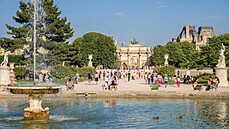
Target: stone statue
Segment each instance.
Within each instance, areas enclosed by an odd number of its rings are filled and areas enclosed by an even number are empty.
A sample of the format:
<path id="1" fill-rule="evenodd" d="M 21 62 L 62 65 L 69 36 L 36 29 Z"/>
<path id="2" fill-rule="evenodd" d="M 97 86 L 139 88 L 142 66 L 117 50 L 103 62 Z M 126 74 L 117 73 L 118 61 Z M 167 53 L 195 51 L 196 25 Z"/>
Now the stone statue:
<path id="1" fill-rule="evenodd" d="M 168 66 L 168 62 L 169 54 L 164 54 L 165 61 L 164 64 L 166 66 Z"/>
<path id="2" fill-rule="evenodd" d="M 91 54 L 89 55 L 88 56 L 89 62 L 88 63 L 88 67 L 93 67 L 92 63 L 92 59 L 93 55 Z"/>
<path id="3" fill-rule="evenodd" d="M 220 50 L 220 55 L 218 61 L 217 67 L 226 67 L 225 60 L 225 54 L 224 56 L 225 47 L 222 42 L 222 46 Z"/>
<path id="4" fill-rule="evenodd" d="M 7 66 L 8 62 L 8 56 L 10 52 L 9 51 L 4 54 L 4 59 L 0 66 Z"/>

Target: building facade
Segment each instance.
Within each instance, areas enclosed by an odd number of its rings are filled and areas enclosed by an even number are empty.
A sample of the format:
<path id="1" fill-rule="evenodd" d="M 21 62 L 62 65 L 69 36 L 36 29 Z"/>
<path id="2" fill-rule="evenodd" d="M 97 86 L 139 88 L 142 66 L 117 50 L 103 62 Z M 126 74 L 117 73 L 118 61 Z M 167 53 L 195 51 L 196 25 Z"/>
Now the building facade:
<path id="1" fill-rule="evenodd" d="M 151 55 L 150 47 L 148 46 L 142 46 L 140 43 L 140 41 L 136 41 L 135 39 L 132 41 L 130 41 L 128 46 L 117 46 L 117 53 L 118 59 L 119 59 L 121 64 L 121 68 L 140 68 L 144 67 L 147 61 L 148 57 L 152 56 Z"/>
<path id="2" fill-rule="evenodd" d="M 208 41 L 208 39 L 214 36 L 215 36 L 213 29 L 213 27 L 209 26 L 202 26 L 198 28 L 198 31 L 195 30 L 195 26 L 184 26 L 181 32 L 177 38 L 173 38 L 172 41 L 175 42 L 183 42 L 185 41 L 194 43 L 196 50 L 200 50 L 200 47 L 203 46 L 207 45 Z"/>

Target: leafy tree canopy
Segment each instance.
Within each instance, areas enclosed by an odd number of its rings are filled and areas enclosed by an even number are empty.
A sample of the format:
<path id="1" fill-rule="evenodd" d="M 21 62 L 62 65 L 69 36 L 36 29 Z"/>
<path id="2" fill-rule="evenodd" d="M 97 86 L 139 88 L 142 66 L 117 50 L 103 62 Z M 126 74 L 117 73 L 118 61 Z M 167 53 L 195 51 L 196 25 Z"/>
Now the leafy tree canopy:
<path id="1" fill-rule="evenodd" d="M 37 3 L 37 24 L 36 22 L 37 28 L 37 33 L 38 33 L 37 37 L 38 47 L 43 45 L 44 39 L 52 41 L 55 41 L 52 43 L 66 43 L 69 38 L 73 36 L 73 30 L 70 26 L 70 23 L 68 22 L 66 17 L 62 18 L 60 17 L 61 11 L 59 11 L 57 6 L 55 5 L 54 4 L 54 0 L 38 0 Z M 16 12 L 16 16 L 13 16 L 13 19 L 22 26 L 18 27 L 11 26 L 7 24 L 6 23 L 6 27 L 10 30 L 6 33 L 11 34 L 12 38 L 7 38 L 5 42 L 6 42 L 5 48 L 8 49 L 14 50 L 18 48 L 23 48 L 23 45 L 26 44 L 31 43 L 33 35 L 33 17 L 34 11 L 33 7 L 34 7 L 33 3 L 30 2 L 26 3 L 22 1 L 20 1 L 20 5 L 19 6 L 20 10 Z"/>
<path id="2" fill-rule="evenodd" d="M 100 33 L 95 32 L 91 32 L 84 35 L 85 36 L 76 39 L 73 43 L 73 45 L 79 47 L 79 55 L 76 57 L 80 58 L 80 66 L 87 66 L 88 62 L 88 55 L 91 54 L 93 55 L 93 66 L 103 65 L 106 66 L 114 66 L 114 53 L 116 52 L 116 48 L 114 44 L 114 42 L 112 38 L 107 36 Z"/>

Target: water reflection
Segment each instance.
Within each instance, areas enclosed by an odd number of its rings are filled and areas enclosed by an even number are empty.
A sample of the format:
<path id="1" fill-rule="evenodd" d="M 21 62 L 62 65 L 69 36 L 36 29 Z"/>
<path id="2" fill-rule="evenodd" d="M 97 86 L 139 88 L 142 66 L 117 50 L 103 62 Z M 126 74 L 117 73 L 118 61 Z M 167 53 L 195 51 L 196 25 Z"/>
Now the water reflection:
<path id="1" fill-rule="evenodd" d="M 0 99 L 0 127 L 5 128 L 33 128 L 38 129 L 43 128 L 47 129 L 52 128 L 86 128 L 90 127 L 97 128 L 229 128 L 228 115 L 229 100 L 192 99 L 159 99 L 153 98 L 143 99 L 135 98 L 131 99 L 117 98 L 107 98 L 103 99 L 93 98 L 95 99 L 90 98 L 84 99 L 71 98 L 67 99 L 44 99 L 44 106 L 49 106 L 51 111 L 50 121 L 44 122 L 23 122 L 23 109 L 28 106 L 27 99 L 22 99 L 18 100 L 14 99 Z M 177 119 L 176 116 L 182 116 L 182 119 Z M 152 119 L 159 116 L 158 120 Z"/>
<path id="2" fill-rule="evenodd" d="M 103 101 L 105 109 L 106 108 L 115 106 L 117 103 L 117 98 L 110 98 L 108 99 L 104 99 Z"/>

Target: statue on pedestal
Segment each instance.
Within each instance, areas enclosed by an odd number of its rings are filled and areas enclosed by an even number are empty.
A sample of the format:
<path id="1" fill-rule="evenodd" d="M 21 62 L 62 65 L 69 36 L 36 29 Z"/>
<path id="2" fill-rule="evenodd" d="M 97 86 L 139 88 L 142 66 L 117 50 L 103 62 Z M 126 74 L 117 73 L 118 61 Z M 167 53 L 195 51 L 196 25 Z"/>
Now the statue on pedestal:
<path id="1" fill-rule="evenodd" d="M 217 67 L 226 67 L 225 60 L 225 54 L 224 56 L 225 46 L 223 44 L 223 42 L 220 50 L 220 55 L 218 61 Z"/>
<path id="2" fill-rule="evenodd" d="M 0 66 L 7 66 L 8 62 L 8 56 L 10 52 L 9 51 L 4 54 L 4 59 Z"/>
<path id="3" fill-rule="evenodd" d="M 89 55 L 88 56 L 89 60 L 88 65 L 88 67 L 93 67 L 92 63 L 91 59 L 92 61 L 92 56 L 94 55 L 91 54 Z"/>
<path id="4" fill-rule="evenodd" d="M 167 66 L 168 66 L 168 62 L 169 54 L 165 54 L 164 56 L 165 60 L 164 65 Z"/>

